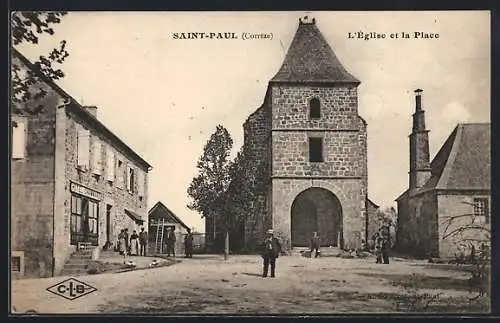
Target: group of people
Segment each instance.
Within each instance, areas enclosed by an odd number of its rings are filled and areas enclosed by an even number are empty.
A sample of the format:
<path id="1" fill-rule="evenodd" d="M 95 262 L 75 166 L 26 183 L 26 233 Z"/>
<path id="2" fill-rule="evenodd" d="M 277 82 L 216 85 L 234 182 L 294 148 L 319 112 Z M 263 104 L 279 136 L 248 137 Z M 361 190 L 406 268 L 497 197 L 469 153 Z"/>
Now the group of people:
<path id="1" fill-rule="evenodd" d="M 128 228 L 122 229 L 118 237 L 118 250 L 121 255 L 123 255 L 124 259 L 128 256 L 133 256 L 131 255 L 140 256 L 147 256 L 147 251 L 148 235 L 142 226 L 140 233 L 138 235 L 135 229 L 129 238 Z"/>
<path id="2" fill-rule="evenodd" d="M 147 256 L 148 235 L 142 226 L 140 233 L 138 235 L 135 229 L 129 237 L 128 228 L 122 229 L 118 236 L 117 251 L 119 251 L 120 255 L 123 255 L 124 259 L 128 256 Z M 176 236 L 173 228 L 168 227 L 164 246 L 168 257 L 172 256 L 175 257 L 175 250 Z M 193 252 L 193 236 L 190 229 L 187 229 L 187 233 L 184 238 L 185 252 L 186 258 L 192 258 Z"/>
<path id="3" fill-rule="evenodd" d="M 275 278 L 276 260 L 282 252 L 280 241 L 274 236 L 274 231 L 271 229 L 267 231 L 267 235 L 261 247 L 262 249 L 261 255 L 263 259 L 263 270 L 262 277 L 267 277 L 269 272 L 269 266 L 270 268 L 270 277 Z M 376 258 L 376 263 L 380 263 L 389 264 L 389 252 L 391 247 L 390 240 L 390 235 L 382 231 L 381 231 L 374 234 L 373 239 Z M 320 254 L 320 238 L 317 232 L 314 232 L 310 240 L 310 254 L 312 258 L 313 252 L 316 259 Z"/>
<path id="4" fill-rule="evenodd" d="M 389 252 L 391 247 L 390 240 L 390 235 L 382 231 L 375 233 L 372 239 L 374 245 L 374 249 L 376 257 L 376 263 L 390 264 L 389 263 Z"/>
<path id="5" fill-rule="evenodd" d="M 175 257 L 175 247 L 177 239 L 173 227 L 167 227 L 167 233 L 166 238 L 164 241 L 164 248 L 166 251 L 167 257 L 171 256 Z M 184 238 L 184 242 L 185 258 L 192 258 L 193 254 L 193 235 L 188 227 L 186 234 Z"/>

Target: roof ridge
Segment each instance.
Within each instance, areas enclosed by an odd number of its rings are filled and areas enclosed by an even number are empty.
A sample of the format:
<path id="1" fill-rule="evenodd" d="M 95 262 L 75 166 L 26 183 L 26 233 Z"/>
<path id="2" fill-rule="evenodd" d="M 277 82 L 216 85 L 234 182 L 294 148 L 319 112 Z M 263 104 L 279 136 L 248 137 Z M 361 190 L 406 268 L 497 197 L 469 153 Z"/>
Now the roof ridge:
<path id="1" fill-rule="evenodd" d="M 159 201 L 148 211 L 148 216 L 158 207 L 162 207 L 179 222 L 182 226 L 189 229 L 189 225 L 188 227 L 172 210 L 170 210 L 163 202 Z"/>
<path id="2" fill-rule="evenodd" d="M 439 179 L 435 187 L 438 189 L 447 187 L 447 183 L 451 175 L 452 168 L 456 157 L 458 152 L 458 148 L 462 139 L 463 129 L 464 124 L 457 124 L 457 125 L 452 133 L 454 133 L 453 143 L 445 163 Z"/>
<path id="3" fill-rule="evenodd" d="M 357 79 L 346 70 L 324 36 L 313 21 L 313 23 L 300 23 L 292 40 L 288 48 L 282 64 L 279 70 L 270 82 L 310 83 L 335 84 L 358 84 L 361 82 Z"/>
<path id="4" fill-rule="evenodd" d="M 464 123 L 459 123 L 457 124 L 464 125 L 491 125 L 491 122 L 468 122 Z"/>
<path id="5" fill-rule="evenodd" d="M 69 99 L 70 101 L 68 108 L 73 106 L 86 117 L 93 122 L 109 133 L 113 138 L 117 142 L 122 145 L 125 150 L 129 154 L 134 158 L 149 168 L 148 171 L 152 169 L 152 166 L 124 141 L 120 138 L 112 131 L 102 122 L 93 115 L 86 110 L 82 105 L 61 87 L 52 80 L 39 71 L 31 61 L 18 50 L 12 46 L 12 53 L 20 59 L 22 63 L 26 65 L 30 69 L 44 82 L 51 88 L 61 96 Z"/>

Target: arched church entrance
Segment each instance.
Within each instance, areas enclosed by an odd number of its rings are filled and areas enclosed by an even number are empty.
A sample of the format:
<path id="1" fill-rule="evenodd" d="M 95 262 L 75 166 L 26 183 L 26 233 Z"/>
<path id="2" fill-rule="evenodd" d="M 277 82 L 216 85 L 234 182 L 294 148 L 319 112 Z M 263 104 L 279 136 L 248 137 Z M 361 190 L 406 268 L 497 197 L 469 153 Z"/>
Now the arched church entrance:
<path id="1" fill-rule="evenodd" d="M 317 187 L 313 187 L 303 191 L 297 195 L 293 202 L 291 209 L 291 235 L 292 247 L 300 247 L 309 246 L 311 238 L 314 232 L 318 232 L 320 239 L 321 246 L 327 246 L 342 247 L 342 208 L 339 199 L 329 190 Z"/>

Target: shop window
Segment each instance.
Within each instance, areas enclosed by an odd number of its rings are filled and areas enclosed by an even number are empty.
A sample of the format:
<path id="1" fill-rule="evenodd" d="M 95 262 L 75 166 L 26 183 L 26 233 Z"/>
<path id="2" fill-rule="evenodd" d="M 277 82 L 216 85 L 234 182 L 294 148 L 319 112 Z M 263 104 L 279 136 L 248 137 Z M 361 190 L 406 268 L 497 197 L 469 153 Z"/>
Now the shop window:
<path id="1" fill-rule="evenodd" d="M 71 244 L 76 245 L 80 242 L 90 242 L 94 245 L 98 245 L 98 219 L 99 211 L 98 202 L 83 196 L 76 195 L 72 195 L 71 200 Z"/>

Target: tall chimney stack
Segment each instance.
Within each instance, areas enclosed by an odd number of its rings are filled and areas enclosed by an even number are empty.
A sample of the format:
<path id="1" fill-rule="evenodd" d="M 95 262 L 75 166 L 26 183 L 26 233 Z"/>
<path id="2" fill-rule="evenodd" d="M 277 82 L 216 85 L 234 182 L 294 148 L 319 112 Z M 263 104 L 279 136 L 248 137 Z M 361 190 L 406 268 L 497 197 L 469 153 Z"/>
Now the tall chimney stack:
<path id="1" fill-rule="evenodd" d="M 415 112 L 413 115 L 413 123 L 412 132 L 409 137 L 410 143 L 410 159 L 409 184 L 410 190 L 413 190 L 422 187 L 429 179 L 431 175 L 429 148 L 429 139 L 428 134 L 429 130 L 426 129 L 425 120 L 425 112 L 422 108 L 421 95 L 423 91 L 422 89 L 415 89 Z"/>
<path id="2" fill-rule="evenodd" d="M 84 106 L 84 109 L 91 114 L 97 119 L 97 109 L 99 109 L 95 106 Z"/>

